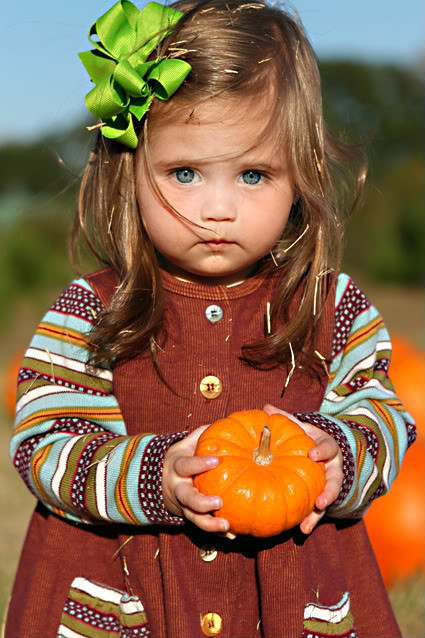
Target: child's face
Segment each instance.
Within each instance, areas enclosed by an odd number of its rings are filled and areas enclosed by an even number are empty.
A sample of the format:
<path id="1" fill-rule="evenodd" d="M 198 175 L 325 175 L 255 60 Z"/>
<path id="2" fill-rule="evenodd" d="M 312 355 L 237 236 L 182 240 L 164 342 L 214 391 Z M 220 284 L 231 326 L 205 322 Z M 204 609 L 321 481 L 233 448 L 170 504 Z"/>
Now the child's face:
<path id="1" fill-rule="evenodd" d="M 248 100 L 248 105 L 235 104 L 216 98 L 194 110 L 189 107 L 173 119 L 168 118 L 161 125 L 161 117 L 150 127 L 149 152 L 154 176 L 165 199 L 183 216 L 203 228 L 192 227 L 168 211 L 155 194 L 149 178 L 143 154 L 139 153 L 137 165 L 137 195 L 146 229 L 154 245 L 164 259 L 165 267 L 173 274 L 192 281 L 206 280 L 211 283 L 232 284 L 244 279 L 252 273 L 257 262 L 272 249 L 281 236 L 287 221 L 294 197 L 293 185 L 284 161 L 277 152 L 272 140 L 260 138 L 254 148 L 250 148 L 261 131 L 261 124 L 267 104 L 259 106 Z"/>

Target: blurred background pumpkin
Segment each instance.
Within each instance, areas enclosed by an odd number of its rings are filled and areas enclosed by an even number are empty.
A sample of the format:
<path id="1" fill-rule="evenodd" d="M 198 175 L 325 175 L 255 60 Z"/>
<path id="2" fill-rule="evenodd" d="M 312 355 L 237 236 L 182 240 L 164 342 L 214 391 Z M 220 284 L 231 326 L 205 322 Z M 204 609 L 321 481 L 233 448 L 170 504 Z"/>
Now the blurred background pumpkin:
<path id="1" fill-rule="evenodd" d="M 398 333 L 391 334 L 393 353 L 389 374 L 395 391 L 416 423 L 417 431 L 417 440 L 406 453 L 399 476 L 395 480 L 388 494 L 373 502 L 365 517 L 365 521 L 373 548 L 386 585 L 391 591 L 397 589 L 404 597 L 406 591 L 413 583 L 423 591 L 425 548 L 425 480 L 424 474 L 425 464 L 425 357 L 423 352 L 408 338 Z"/>
<path id="2" fill-rule="evenodd" d="M 17 388 L 18 374 L 25 352 L 20 350 L 9 359 L 4 368 L 1 377 L 1 391 L 4 407 L 7 414 L 13 421 L 15 412 Z"/>
<path id="3" fill-rule="evenodd" d="M 395 389 L 395 392 L 402 401 L 415 422 L 417 427 L 418 439 L 425 443 L 425 358 L 424 353 L 420 351 L 412 341 L 398 333 L 391 336 L 393 348 L 393 354 L 390 369 L 390 377 Z"/>
<path id="4" fill-rule="evenodd" d="M 388 588 L 397 583 L 408 580 L 419 572 L 424 573 L 425 547 L 425 490 L 424 477 L 425 445 L 418 440 L 407 452 L 399 475 L 394 482 L 389 492 L 372 503 L 365 517 L 365 522 L 374 551 L 385 583 Z"/>

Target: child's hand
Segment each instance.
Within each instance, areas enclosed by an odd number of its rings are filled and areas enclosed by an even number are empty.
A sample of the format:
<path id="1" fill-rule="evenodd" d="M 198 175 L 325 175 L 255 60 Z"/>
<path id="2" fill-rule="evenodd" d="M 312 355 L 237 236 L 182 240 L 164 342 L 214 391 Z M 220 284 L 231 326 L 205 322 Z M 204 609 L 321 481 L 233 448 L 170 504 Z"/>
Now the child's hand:
<path id="1" fill-rule="evenodd" d="M 212 516 L 209 512 L 219 509 L 222 505 L 221 500 L 218 496 L 207 496 L 198 491 L 193 484 L 192 476 L 215 467 L 218 463 L 218 458 L 214 456 L 194 456 L 197 442 L 201 434 L 209 426 L 201 426 L 195 430 L 182 440 L 170 446 L 164 458 L 162 483 L 164 503 L 168 511 L 174 515 L 183 516 L 205 531 L 216 533 L 221 532 L 228 532 L 229 524 L 227 520 Z"/>
<path id="2" fill-rule="evenodd" d="M 268 404 L 263 408 L 268 414 L 279 413 L 287 417 L 299 425 L 315 442 L 316 446 L 309 451 L 308 455 L 313 461 L 325 461 L 325 471 L 326 483 L 322 492 L 317 498 L 315 502 L 315 510 L 304 519 L 300 524 L 301 531 L 305 534 L 309 534 L 324 515 L 327 507 L 338 497 L 342 486 L 343 478 L 343 462 L 342 453 L 335 439 L 327 433 L 315 426 L 299 421 L 292 415 L 273 406 Z"/>

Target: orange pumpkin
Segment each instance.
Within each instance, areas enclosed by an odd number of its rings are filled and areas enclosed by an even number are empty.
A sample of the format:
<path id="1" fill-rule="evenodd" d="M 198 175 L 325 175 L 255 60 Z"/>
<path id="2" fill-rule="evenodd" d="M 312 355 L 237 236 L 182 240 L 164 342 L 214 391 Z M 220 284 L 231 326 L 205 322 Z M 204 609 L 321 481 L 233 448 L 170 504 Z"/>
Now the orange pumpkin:
<path id="1" fill-rule="evenodd" d="M 1 379 L 1 388 L 3 400 L 3 403 L 9 416 L 13 419 L 15 414 L 17 387 L 18 375 L 22 362 L 24 356 L 24 352 L 19 352 L 11 358 L 4 368 Z"/>
<path id="2" fill-rule="evenodd" d="M 223 507 L 213 513 L 218 516 L 229 520 L 230 531 L 236 534 L 248 534 L 260 537 L 269 537 L 295 526 L 314 510 L 314 502 L 325 486 L 324 464 L 313 461 L 307 457 L 308 451 L 316 445 L 295 422 L 280 414 L 269 415 L 261 410 L 238 411 L 212 424 L 200 436 L 195 455 L 217 455 L 220 461 L 217 467 L 194 477 L 194 486 L 204 494 L 221 496 Z"/>
<path id="3" fill-rule="evenodd" d="M 425 383 L 425 360 L 424 353 L 417 349 L 415 345 L 408 339 L 399 335 L 394 335 L 392 338 L 393 354 L 389 371 L 389 375 L 394 386 L 395 391 L 416 423 L 418 438 L 425 443 L 425 399 L 424 395 Z"/>
<path id="4" fill-rule="evenodd" d="M 389 492 L 372 503 L 365 517 L 365 521 L 368 532 L 385 584 L 389 587 L 393 582 L 404 580 L 417 570 L 424 569 L 425 551 L 425 511 L 424 507 L 425 499 L 424 471 L 425 455 L 425 446 L 417 440 L 407 452 L 399 475 L 394 482 Z"/>

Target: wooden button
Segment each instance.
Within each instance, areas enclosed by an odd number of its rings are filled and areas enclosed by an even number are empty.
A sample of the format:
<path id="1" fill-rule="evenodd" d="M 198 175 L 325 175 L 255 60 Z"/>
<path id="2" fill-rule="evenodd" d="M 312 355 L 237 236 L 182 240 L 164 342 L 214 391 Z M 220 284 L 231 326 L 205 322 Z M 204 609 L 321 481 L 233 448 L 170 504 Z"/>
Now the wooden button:
<path id="1" fill-rule="evenodd" d="M 222 384 L 219 378 L 215 376 L 210 375 L 203 378 L 200 383 L 200 391 L 203 396 L 208 399 L 213 399 L 219 396 L 222 392 Z"/>
<path id="2" fill-rule="evenodd" d="M 220 615 L 214 612 L 208 612 L 202 617 L 201 622 L 201 628 L 204 635 L 209 636 L 216 636 L 220 634 L 222 630 L 222 619 Z"/>
<path id="3" fill-rule="evenodd" d="M 216 549 L 211 545 L 205 545 L 200 549 L 200 553 L 201 559 L 205 562 L 209 562 L 213 561 L 217 557 L 218 553 Z"/>

